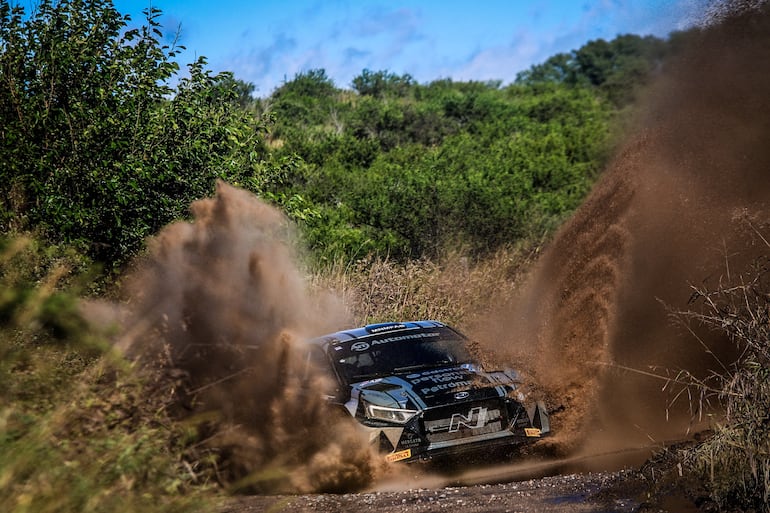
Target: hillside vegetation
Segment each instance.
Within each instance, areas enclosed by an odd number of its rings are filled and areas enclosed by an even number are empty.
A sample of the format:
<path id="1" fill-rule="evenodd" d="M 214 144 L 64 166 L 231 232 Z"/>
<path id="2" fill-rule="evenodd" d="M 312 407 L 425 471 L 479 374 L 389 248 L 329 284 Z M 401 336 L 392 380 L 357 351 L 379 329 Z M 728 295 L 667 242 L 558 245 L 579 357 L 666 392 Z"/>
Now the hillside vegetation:
<path id="1" fill-rule="evenodd" d="M 610 42 L 594 41 L 570 55 L 559 55 L 521 75 L 517 83 L 437 81 L 419 85 L 410 76 L 365 70 L 353 80 L 352 90 L 337 87 L 321 69 L 302 72 L 264 98 L 251 98 L 253 87 L 227 74 L 211 74 L 203 57 L 188 66 L 185 77 L 175 81 L 181 68 L 175 60 L 179 47 L 164 44 L 157 9 L 148 12 L 146 22 L 137 29 L 106 1 L 41 2 L 31 17 L 8 1 L 0 2 L 0 116 L 2 123 L 0 154 L 6 180 L 0 181 L 0 229 L 34 232 L 53 242 L 68 244 L 110 268 L 123 265 L 141 249 L 145 239 L 173 220 L 185 217 L 192 200 L 212 195 L 216 178 L 241 186 L 280 206 L 298 223 L 316 260 L 357 259 L 374 253 L 400 260 L 437 256 L 444 249 L 460 246 L 478 255 L 550 231 L 580 203 L 612 149 L 611 127 L 639 87 L 661 63 L 670 45 L 659 39 L 625 35 Z"/>
<path id="2" fill-rule="evenodd" d="M 139 28 L 105 0 L 42 0 L 30 13 L 15 2 L 0 0 L 0 388 L 0 510 L 5 511 L 170 511 L 195 509 L 209 486 L 229 486 L 218 472 L 223 452 L 199 450 L 201 431 L 174 418 L 172 404 L 106 343 L 107 334 L 95 333 L 79 315 L 79 298 L 114 294 L 127 268 L 145 251 L 145 241 L 171 222 L 188 218 L 192 201 L 211 196 L 218 179 L 245 189 L 280 208 L 297 225 L 317 285 L 331 286 L 356 302 L 356 322 L 397 318 L 440 317 L 459 324 L 468 319 L 456 292 L 478 305 L 490 300 L 488 282 L 508 291 L 542 243 L 584 199 L 612 152 L 616 134 L 632 110 L 640 88 L 662 68 L 685 34 L 663 39 L 625 35 L 610 41 L 592 41 L 570 53 L 557 55 L 519 75 L 515 83 L 435 81 L 421 85 L 409 76 L 364 69 L 348 88 L 334 83 L 321 68 L 300 73 L 263 98 L 252 97 L 254 87 L 229 73 L 213 74 L 202 57 L 180 74 L 176 46 L 164 44 L 159 10 L 152 8 Z"/>

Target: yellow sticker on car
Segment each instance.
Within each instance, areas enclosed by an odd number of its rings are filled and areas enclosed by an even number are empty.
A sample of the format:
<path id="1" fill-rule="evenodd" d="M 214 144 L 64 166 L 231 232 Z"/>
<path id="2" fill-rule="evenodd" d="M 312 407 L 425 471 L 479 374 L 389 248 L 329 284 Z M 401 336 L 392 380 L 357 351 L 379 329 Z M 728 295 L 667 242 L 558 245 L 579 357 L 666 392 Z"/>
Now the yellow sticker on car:
<path id="1" fill-rule="evenodd" d="M 391 463 L 407 459 L 411 457 L 411 449 L 407 449 L 400 451 L 396 452 L 386 455 L 385 460 L 390 463 Z"/>
<path id="2" fill-rule="evenodd" d="M 541 435 L 541 430 L 537 428 L 525 428 L 525 433 L 527 437 L 540 437 Z"/>

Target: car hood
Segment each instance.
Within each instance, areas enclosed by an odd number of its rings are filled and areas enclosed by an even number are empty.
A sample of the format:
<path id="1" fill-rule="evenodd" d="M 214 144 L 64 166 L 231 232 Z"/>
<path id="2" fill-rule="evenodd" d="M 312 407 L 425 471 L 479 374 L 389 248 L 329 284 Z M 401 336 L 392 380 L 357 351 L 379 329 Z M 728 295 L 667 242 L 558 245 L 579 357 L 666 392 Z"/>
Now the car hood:
<path id="1" fill-rule="evenodd" d="M 382 406 L 424 409 L 457 402 L 474 401 L 502 397 L 510 394 L 515 390 L 519 375 L 514 371 L 506 371 L 484 372 L 476 366 L 467 364 L 459 366 L 451 366 L 395 373 L 393 375 L 351 384 L 353 395 L 365 397 L 368 402 Z"/>

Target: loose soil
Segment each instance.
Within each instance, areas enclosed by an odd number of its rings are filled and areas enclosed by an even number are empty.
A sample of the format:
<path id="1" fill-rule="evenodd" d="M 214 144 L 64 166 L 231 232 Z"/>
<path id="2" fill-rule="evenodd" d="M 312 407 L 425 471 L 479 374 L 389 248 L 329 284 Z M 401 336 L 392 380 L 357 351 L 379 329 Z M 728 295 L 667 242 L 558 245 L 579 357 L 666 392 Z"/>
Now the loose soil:
<path id="1" fill-rule="evenodd" d="M 637 470 L 619 470 L 621 471 L 562 475 L 509 483 L 437 488 L 417 488 L 398 491 L 380 491 L 340 495 L 318 494 L 287 496 L 255 496 L 232 499 L 222 508 L 223 513 L 276 512 L 337 512 L 341 511 L 414 512 L 432 512 L 457 510 L 465 512 L 548 512 L 590 513 L 658 511 L 664 512 L 683 513 L 699 511 L 693 502 L 681 494 L 659 497 L 653 503 L 648 496 L 649 481 Z"/>
<path id="2" fill-rule="evenodd" d="M 376 488 L 362 493 L 255 496 L 243 496 L 225 500 L 221 513 L 280 512 L 422 512 L 456 511 L 469 512 L 507 512 L 530 513 L 547 511 L 571 513 L 648 512 L 692 513 L 708 510 L 708 503 L 701 498 L 693 498 L 693 482 L 684 485 L 672 450 L 658 451 L 643 463 L 614 470 L 592 471 L 591 467 L 612 464 L 607 456 L 503 466 L 476 466 L 473 471 L 454 476 L 416 469 L 410 483 L 382 483 Z M 639 458 L 644 450 L 620 455 L 630 461 Z"/>

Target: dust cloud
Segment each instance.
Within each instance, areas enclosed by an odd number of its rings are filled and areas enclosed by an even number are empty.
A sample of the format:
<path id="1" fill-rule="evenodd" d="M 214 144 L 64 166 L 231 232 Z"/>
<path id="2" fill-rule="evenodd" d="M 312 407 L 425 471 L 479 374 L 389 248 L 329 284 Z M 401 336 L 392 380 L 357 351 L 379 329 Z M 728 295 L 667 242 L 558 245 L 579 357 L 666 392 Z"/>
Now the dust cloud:
<path id="1" fill-rule="evenodd" d="M 672 403 L 678 388 L 648 374 L 674 377 L 682 368 L 700 377 L 729 368 L 735 349 L 730 341 L 695 327 L 697 336 L 671 320 L 671 311 L 687 310 L 692 291 L 690 284 L 717 284 L 732 278 L 765 247 L 759 234 L 768 231 L 770 188 L 770 6 L 726 3 L 685 39 L 679 56 L 667 61 L 661 75 L 647 93 L 634 130 L 584 204 L 551 242 L 517 299 L 508 307 L 497 336 L 504 343 L 486 341 L 497 351 L 506 351 L 512 360 L 528 362 L 536 381 L 542 384 L 553 409 L 551 449 L 555 454 L 569 454 L 586 445 L 594 450 L 676 438 L 695 428 L 687 396 Z"/>
<path id="2" fill-rule="evenodd" d="M 330 331 L 348 322 L 344 308 L 330 296 L 309 293 L 297 264 L 290 224 L 278 211 L 244 191 L 219 182 L 215 197 L 192 204 L 193 222 L 181 222 L 167 226 L 149 245 L 148 257 L 138 265 L 127 286 L 130 311 L 119 345 L 147 368 L 163 372 L 176 385 L 167 387 L 177 408 L 175 414 L 198 426 L 201 450 L 216 459 L 216 477 L 235 491 L 278 492 L 342 491 L 366 487 L 379 471 L 366 440 L 360 440 L 356 430 L 331 412 L 320 393 L 330 386 L 324 375 L 304 361 L 303 339 Z"/>

